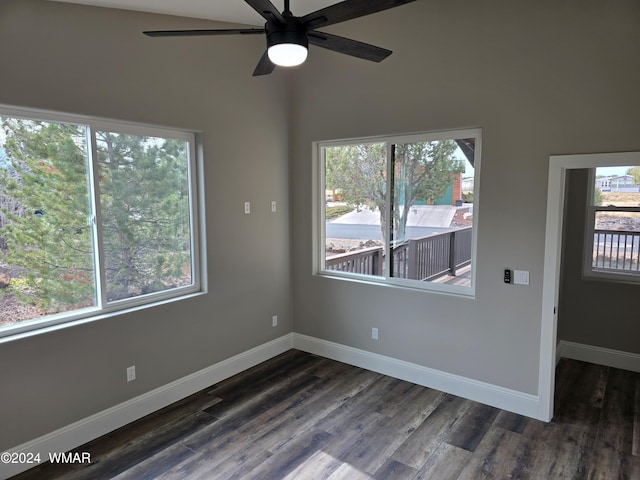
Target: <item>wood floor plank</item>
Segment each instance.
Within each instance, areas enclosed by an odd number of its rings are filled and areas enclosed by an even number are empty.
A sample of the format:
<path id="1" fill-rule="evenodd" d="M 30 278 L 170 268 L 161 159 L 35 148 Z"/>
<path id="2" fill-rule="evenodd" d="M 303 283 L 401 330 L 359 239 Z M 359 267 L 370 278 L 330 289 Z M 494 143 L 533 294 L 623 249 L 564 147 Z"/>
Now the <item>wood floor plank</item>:
<path id="1" fill-rule="evenodd" d="M 332 377 L 334 378 L 343 374 L 349 374 L 358 368 L 348 364 L 327 358 L 317 357 L 317 361 L 315 365 L 308 370 L 308 374 L 321 378 Z"/>
<path id="2" fill-rule="evenodd" d="M 473 404 L 467 400 L 450 395 L 445 395 L 426 419 L 416 428 L 401 446 L 393 453 L 391 458 L 409 466 L 419 469 L 426 463 L 430 456 L 436 452 L 444 441 L 450 434 L 452 428 Z"/>
<path id="3" fill-rule="evenodd" d="M 628 468 L 629 474 L 628 478 L 632 480 L 640 479 L 640 456 L 631 456 L 629 462 Z"/>
<path id="4" fill-rule="evenodd" d="M 561 425 L 554 423 L 548 423 L 532 420 L 522 434 L 525 442 L 535 460 L 531 466 L 530 473 L 530 479 L 563 479 L 586 478 L 586 473 L 580 468 L 585 458 L 588 458 L 592 450 L 594 434 L 588 428 L 572 425 Z"/>
<path id="5" fill-rule="evenodd" d="M 504 411 L 500 411 L 495 420 L 494 421 L 493 425 L 502 428 L 509 430 L 516 433 L 523 433 L 526 429 L 532 419 L 515 413 Z"/>
<path id="6" fill-rule="evenodd" d="M 144 438 L 125 447 L 120 452 L 104 457 L 87 468 L 72 475 L 68 474 L 64 477 L 73 480 L 103 478 L 114 478 L 149 458 L 158 455 L 163 459 L 157 460 L 171 465 L 194 453 L 180 444 L 182 439 L 203 428 L 216 422 L 216 419 L 202 412 L 197 412 L 182 419 L 178 420 L 153 431 L 152 435 L 146 434 Z M 154 478 L 150 474 L 145 478 Z"/>
<path id="7" fill-rule="evenodd" d="M 309 468 L 309 465 L 301 465 L 287 476 L 287 480 L 297 480 L 301 479 L 308 480 L 324 480 L 328 478 L 332 478 L 337 472 L 343 471 L 343 465 L 350 465 L 340 460 L 340 456 L 346 451 L 350 449 L 360 434 L 358 431 L 348 431 L 338 435 L 333 435 L 330 443 L 324 446 L 321 450 L 314 453 L 313 457 L 309 463 L 314 468 Z"/>
<path id="8" fill-rule="evenodd" d="M 373 477 L 376 480 L 405 480 L 414 478 L 417 473 L 416 469 L 413 468 L 394 460 L 388 459 L 376 472 Z"/>
<path id="9" fill-rule="evenodd" d="M 210 480 L 214 479 L 237 480 L 242 480 L 250 478 L 252 472 L 271 458 L 272 454 L 257 447 L 255 449 L 250 445 L 241 451 L 227 458 L 224 462 L 212 464 L 212 462 L 207 463 L 205 458 L 200 474 L 197 476 L 187 477 L 191 480 Z M 172 476 L 168 477 L 164 477 L 164 480 L 181 480 L 185 478 L 180 476 Z"/>
<path id="10" fill-rule="evenodd" d="M 248 441 L 248 443 L 235 450 L 229 450 L 219 453 L 215 451 L 205 454 L 201 452 L 191 457 L 185 462 L 178 464 L 173 468 L 165 470 L 162 474 L 158 475 L 154 480 L 178 480 L 182 479 L 197 480 L 207 480 L 219 478 L 231 479 L 233 478 L 242 479 L 259 464 L 267 460 L 273 454 Z M 133 476 L 131 480 L 136 480 Z"/>
<path id="11" fill-rule="evenodd" d="M 421 386 L 404 381 L 401 381 L 395 384 L 374 402 L 375 409 L 377 412 L 387 416 L 392 416 L 400 412 L 403 412 L 405 407 L 417 402 L 422 402 L 422 399 L 416 398 L 424 393 L 427 389 Z"/>
<path id="12" fill-rule="evenodd" d="M 356 405 L 361 409 L 374 409 L 382 397 L 399 384 L 398 379 L 379 374 L 376 374 L 375 381 L 368 386 L 368 388 L 362 390 L 345 402 L 346 406 Z"/>
<path id="13" fill-rule="evenodd" d="M 329 476 L 326 480 L 371 480 L 371 476 L 365 472 L 358 469 L 347 463 L 343 463 L 340 467 Z"/>
<path id="14" fill-rule="evenodd" d="M 453 427 L 446 441 L 450 444 L 473 452 L 493 423 L 500 411 L 496 408 L 474 402 L 467 410 L 462 417 Z"/>
<path id="15" fill-rule="evenodd" d="M 469 461 L 458 477 L 461 480 L 494 479 L 524 479 L 529 478 L 527 471 L 532 461 L 529 451 L 522 448 L 523 436 L 519 434 L 497 427 L 492 427 L 483 435 L 482 440 L 474 451 Z"/>
<path id="16" fill-rule="evenodd" d="M 343 375 L 333 380 L 333 385 L 329 388 L 325 388 L 323 392 L 297 408 L 288 412 L 287 416 L 278 419 L 278 423 L 272 426 L 269 430 L 260 440 L 271 451 L 277 450 L 301 433 L 311 428 L 318 428 L 327 432 L 325 419 L 336 411 L 343 408 L 345 404 L 375 381 L 378 375 L 357 368 L 349 375 Z"/>
<path id="17" fill-rule="evenodd" d="M 351 404 L 343 404 L 336 408 L 322 419 L 317 422 L 317 427 L 330 433 L 336 435 L 345 434 L 349 431 L 352 431 L 361 433 L 369 430 L 377 423 L 388 417 L 377 412 L 366 408 L 356 408 Z"/>
<path id="18" fill-rule="evenodd" d="M 594 427 L 598 424 L 609 371 L 609 367 L 602 366 L 573 360 L 561 359 L 558 365 L 557 377 L 562 380 L 556 383 L 555 408 L 553 421 L 565 424 L 569 422 L 579 425 L 587 424 Z"/>
<path id="19" fill-rule="evenodd" d="M 332 437 L 329 433 L 314 429 L 306 432 L 299 436 L 289 444 L 286 449 L 279 450 L 277 455 L 273 455 L 250 472 L 246 478 L 259 480 L 270 479 L 280 479 L 285 478 L 293 471 L 300 468 L 306 461 L 314 458 L 314 454 L 324 446 L 329 443 Z M 306 466 L 312 469 L 315 466 L 307 464 Z"/>
<path id="20" fill-rule="evenodd" d="M 349 463 L 357 468 L 370 474 L 374 474 L 385 462 L 416 430 L 425 419 L 423 412 L 423 405 L 416 403 L 409 408 L 391 417 L 384 417 L 375 423 L 361 434 L 350 449 L 340 458 L 345 462 Z"/>
<path id="21" fill-rule="evenodd" d="M 253 444 L 267 432 L 294 415 L 307 398 L 313 397 L 317 390 L 327 385 L 328 381 L 314 377 L 301 379 L 297 385 L 302 388 L 287 390 L 272 390 L 272 397 L 263 403 L 260 410 L 253 409 L 247 412 L 239 412 L 234 416 L 227 417 L 211 427 L 200 431 L 185 440 L 185 445 L 196 453 L 193 457 L 172 469 L 168 474 L 180 475 L 184 478 L 197 477 L 217 462 L 222 462 L 243 450 L 247 444 Z M 293 384 L 288 383 L 289 388 Z M 266 447 L 260 447 L 266 451 Z"/>
<path id="22" fill-rule="evenodd" d="M 438 447 L 427 459 L 423 466 L 411 480 L 430 480 L 434 479 L 441 480 L 457 480 L 461 472 L 469 462 L 474 453 L 467 450 L 441 442 Z"/>
<path id="23" fill-rule="evenodd" d="M 605 398 L 603 403 L 601 416 L 596 435 L 589 471 L 589 478 L 596 480 L 624 479 L 629 466 L 629 458 L 632 453 L 635 397 L 635 384 L 632 372 L 612 369 L 609 376 Z"/>

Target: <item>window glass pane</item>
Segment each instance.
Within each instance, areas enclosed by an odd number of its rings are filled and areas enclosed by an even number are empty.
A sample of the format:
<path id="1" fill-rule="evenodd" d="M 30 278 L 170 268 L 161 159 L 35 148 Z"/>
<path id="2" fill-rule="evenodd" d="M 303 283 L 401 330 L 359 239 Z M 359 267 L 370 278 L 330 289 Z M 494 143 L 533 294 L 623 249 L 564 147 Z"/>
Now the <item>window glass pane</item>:
<path id="1" fill-rule="evenodd" d="M 594 181 L 594 192 L 593 205 L 600 206 L 632 207 L 640 206 L 640 166 L 621 166 L 619 167 L 600 167 L 596 169 L 596 173 Z"/>
<path id="2" fill-rule="evenodd" d="M 593 241 L 590 258 L 586 255 L 585 271 L 587 275 L 606 275 L 613 279 L 626 280 L 633 278 L 637 281 L 640 277 L 639 253 L 640 241 L 640 166 L 619 166 L 617 167 L 597 167 L 593 179 L 593 196 L 591 202 L 589 225 L 593 227 Z"/>
<path id="3" fill-rule="evenodd" d="M 339 271 L 351 274 L 377 276 L 396 284 L 411 282 L 424 286 L 435 283 L 444 284 L 433 289 L 459 291 L 458 287 L 472 288 L 473 204 L 477 136 L 468 130 L 469 135 L 456 136 L 454 131 L 449 138 L 445 133 L 403 136 L 394 139 L 381 137 L 377 142 L 321 146 L 320 155 L 323 167 L 323 181 L 324 239 L 324 260 L 320 270 Z"/>
<path id="4" fill-rule="evenodd" d="M 72 124 L 26 120 L 1 117 L 0 149 L 0 327 L 50 314 L 75 310 L 96 305 L 96 294 L 93 255 L 93 244 L 89 205 L 87 132 L 86 127 Z"/>
<path id="5" fill-rule="evenodd" d="M 366 144 L 326 147 L 322 149 L 324 159 L 325 189 L 324 215 L 325 219 L 325 260 L 324 269 L 378 276 L 384 276 L 384 246 L 389 242 L 386 224 L 387 212 L 387 152 L 385 143 Z"/>
<path id="6" fill-rule="evenodd" d="M 592 268 L 598 271 L 634 274 L 640 274 L 639 252 L 640 248 L 640 212 L 624 211 L 597 211 L 595 215 L 593 258 Z"/>
<path id="7" fill-rule="evenodd" d="M 470 274 L 472 234 L 472 196 L 463 197 L 462 184 L 463 173 L 473 176 L 473 151 L 474 139 L 406 143 L 392 146 L 392 155 L 394 179 L 392 193 L 393 215 L 393 236 L 390 247 L 392 252 L 391 276 L 410 280 L 427 281 L 446 281 L 457 285 L 470 286 Z M 469 147 L 465 154 L 458 144 Z"/>
<path id="8" fill-rule="evenodd" d="M 188 173 L 189 163 L 189 144 L 184 140 L 180 140 L 100 131 L 96 133 L 100 175 L 99 179 L 102 237 L 103 242 L 107 301 L 114 301 L 167 290 L 192 285 L 192 267 L 190 206 Z"/>

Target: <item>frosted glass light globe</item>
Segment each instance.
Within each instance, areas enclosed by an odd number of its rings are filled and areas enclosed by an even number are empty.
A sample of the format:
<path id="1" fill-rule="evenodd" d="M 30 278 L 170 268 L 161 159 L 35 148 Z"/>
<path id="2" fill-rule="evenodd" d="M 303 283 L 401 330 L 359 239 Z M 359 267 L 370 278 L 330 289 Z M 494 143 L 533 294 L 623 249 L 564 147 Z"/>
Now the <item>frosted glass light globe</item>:
<path id="1" fill-rule="evenodd" d="M 304 46 L 292 43 L 283 43 L 275 45 L 268 48 L 268 58 L 276 65 L 286 67 L 293 67 L 301 64 L 307 59 L 308 50 Z"/>

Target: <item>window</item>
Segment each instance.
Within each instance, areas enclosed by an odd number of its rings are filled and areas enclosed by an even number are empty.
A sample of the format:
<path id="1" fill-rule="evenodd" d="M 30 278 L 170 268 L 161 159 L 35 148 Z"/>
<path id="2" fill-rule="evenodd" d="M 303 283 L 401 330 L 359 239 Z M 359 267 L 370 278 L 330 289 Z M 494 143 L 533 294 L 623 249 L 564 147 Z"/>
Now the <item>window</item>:
<path id="1" fill-rule="evenodd" d="M 317 145 L 318 173 L 318 227 L 317 270 L 320 274 L 401 285 L 469 295 L 473 294 L 473 253 L 475 249 L 474 218 L 477 214 L 478 183 L 481 137 L 479 129 L 424 134 L 329 142 L 322 142 Z M 463 190 L 462 177 L 474 179 L 466 182 Z"/>
<path id="2" fill-rule="evenodd" d="M 586 226 L 585 258 L 583 272 L 586 277 L 628 282 L 640 282 L 640 166 L 621 166 L 619 167 L 600 167 L 589 170 L 589 187 Z"/>
<path id="3" fill-rule="evenodd" d="M 5 108 L 0 110 L 0 334 L 6 335 L 199 291 L 198 234 L 196 205 L 194 135 L 188 132 L 91 120 L 39 112 L 16 111 Z"/>

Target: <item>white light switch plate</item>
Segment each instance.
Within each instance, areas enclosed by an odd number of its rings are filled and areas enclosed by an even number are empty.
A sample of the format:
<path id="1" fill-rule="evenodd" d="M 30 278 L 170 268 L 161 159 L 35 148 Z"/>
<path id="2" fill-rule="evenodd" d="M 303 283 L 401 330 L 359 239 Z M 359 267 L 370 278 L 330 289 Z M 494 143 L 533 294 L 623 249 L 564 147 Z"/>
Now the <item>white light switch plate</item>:
<path id="1" fill-rule="evenodd" d="M 529 271 L 514 270 L 513 281 L 514 284 L 523 285 L 529 285 Z"/>

